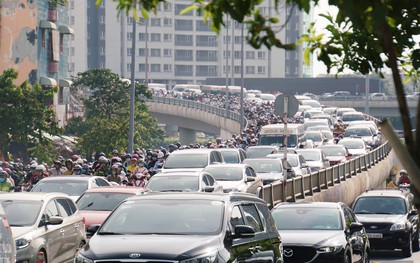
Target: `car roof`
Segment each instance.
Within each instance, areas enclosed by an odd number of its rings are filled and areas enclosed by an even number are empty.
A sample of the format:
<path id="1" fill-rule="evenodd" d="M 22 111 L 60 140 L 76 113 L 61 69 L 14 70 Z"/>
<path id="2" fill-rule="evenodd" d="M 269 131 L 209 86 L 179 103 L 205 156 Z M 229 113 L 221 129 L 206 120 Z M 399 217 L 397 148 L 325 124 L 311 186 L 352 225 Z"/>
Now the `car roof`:
<path id="1" fill-rule="evenodd" d="M 227 151 L 238 152 L 244 149 L 238 148 L 217 148 L 217 150 L 222 151 L 220 152 Z"/>
<path id="2" fill-rule="evenodd" d="M 299 148 L 301 149 L 296 149 L 296 150 L 298 153 L 303 152 L 311 152 L 315 151 L 318 152 L 322 152 L 322 151 L 321 149 L 313 148 Z"/>
<path id="3" fill-rule="evenodd" d="M 263 161 L 274 162 L 272 161 L 277 159 L 271 158 L 267 158 L 261 157 L 263 158 L 250 158 L 244 159 L 244 163 L 246 161 L 250 161 L 254 162 Z"/>
<path id="4" fill-rule="evenodd" d="M 355 140 L 363 142 L 365 141 L 361 138 L 351 137 L 346 137 L 344 138 L 339 140 L 338 143 L 340 143 L 342 141 L 346 142 L 347 141 L 355 141 Z"/>
<path id="5" fill-rule="evenodd" d="M 359 197 L 376 197 L 380 196 L 391 197 L 404 197 L 410 194 L 410 192 L 409 190 L 405 190 L 392 188 L 386 188 L 382 189 L 374 189 L 368 190 L 360 195 Z"/>
<path id="6" fill-rule="evenodd" d="M 56 192 L 49 193 L 37 192 L 15 192 L 7 193 L 9 192 L 5 192 L 0 194 L 0 200 L 27 200 L 38 201 L 42 201 L 53 198 L 61 197 L 70 198 L 67 194 Z"/>
<path id="7" fill-rule="evenodd" d="M 150 192 L 145 195 L 134 196 L 126 200 L 134 201 L 149 200 L 209 200 L 225 202 L 248 201 L 252 201 L 256 202 L 265 203 L 264 201 L 253 194 L 245 193 L 234 192 L 228 193 L 209 193 L 187 192 Z"/>
<path id="8" fill-rule="evenodd" d="M 227 163 L 223 164 L 214 164 L 210 165 L 203 169 L 206 170 L 206 168 L 219 168 L 217 167 L 226 168 L 234 168 L 236 167 L 241 168 L 250 166 L 248 164 L 236 163 Z"/>
<path id="9" fill-rule="evenodd" d="M 274 209 L 283 208 L 283 207 L 290 208 L 302 208 L 306 207 L 313 208 L 340 208 L 340 206 L 344 203 L 338 202 L 308 202 L 292 203 L 282 202 L 275 206 Z"/>
<path id="10" fill-rule="evenodd" d="M 105 177 L 97 176 L 78 176 L 68 175 L 64 175 L 62 176 L 52 176 L 43 178 L 41 181 L 45 182 L 46 181 L 59 181 L 63 180 L 80 181 L 87 181 L 93 179 L 99 178 L 106 179 Z"/>
<path id="11" fill-rule="evenodd" d="M 207 154 L 212 151 L 218 151 L 218 149 L 210 149 L 207 148 L 203 149 L 186 149 L 174 151 L 168 156 L 175 154 Z"/>
<path id="12" fill-rule="evenodd" d="M 86 190 L 85 193 L 105 193 L 103 192 L 110 193 L 130 193 L 135 194 L 142 193 L 146 191 L 149 191 L 145 188 L 138 187 L 132 186 L 127 186 L 119 185 L 117 186 L 108 186 L 96 187 Z"/>
<path id="13" fill-rule="evenodd" d="M 154 175 L 153 176 L 153 177 L 158 176 L 158 177 L 163 176 L 178 176 L 189 177 L 187 176 L 193 177 L 197 177 L 202 175 L 203 174 L 208 174 L 207 172 L 199 171 L 191 171 L 185 170 L 187 171 L 173 171 L 175 172 L 167 171 L 158 173 Z"/>
<path id="14" fill-rule="evenodd" d="M 349 112 L 345 112 L 344 111 L 343 116 L 346 115 L 365 115 L 361 112 L 353 111 L 347 111 Z"/>
<path id="15" fill-rule="evenodd" d="M 249 149 L 255 149 L 270 148 L 274 148 L 272 149 L 277 148 L 279 148 L 279 146 L 273 145 L 257 145 L 255 146 L 250 146 L 246 149 L 248 150 Z"/>
<path id="16" fill-rule="evenodd" d="M 320 149 L 325 148 L 345 148 L 345 147 L 344 145 L 336 144 L 328 144 L 326 145 L 320 145 L 316 147 L 318 148 L 322 148 Z"/>

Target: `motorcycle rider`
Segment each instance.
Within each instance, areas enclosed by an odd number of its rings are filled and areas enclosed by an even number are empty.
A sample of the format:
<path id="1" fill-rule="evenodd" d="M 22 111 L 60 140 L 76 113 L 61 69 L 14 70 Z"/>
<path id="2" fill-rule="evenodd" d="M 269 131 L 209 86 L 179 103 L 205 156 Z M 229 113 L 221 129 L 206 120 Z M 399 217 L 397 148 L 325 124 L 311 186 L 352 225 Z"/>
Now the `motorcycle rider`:
<path id="1" fill-rule="evenodd" d="M 74 174 L 77 175 L 82 175 L 82 166 L 78 164 L 74 166 Z"/>
<path id="2" fill-rule="evenodd" d="M 121 184 L 122 181 L 120 176 L 118 174 L 118 168 L 119 168 L 117 164 L 113 164 L 111 168 L 111 174 L 106 177 L 106 179 L 110 182 L 116 182 L 117 184 Z"/>
<path id="3" fill-rule="evenodd" d="M 0 171 L 0 191 L 3 192 L 8 192 L 12 191 L 12 184 L 8 179 L 9 175 L 4 171 Z"/>
<path id="4" fill-rule="evenodd" d="M 400 169 L 400 176 L 397 182 L 397 184 L 398 186 L 403 185 L 410 185 L 411 183 L 411 179 L 410 179 L 406 170 L 402 169 L 401 171 Z"/>
<path id="5" fill-rule="evenodd" d="M 94 174 L 100 176 L 107 176 L 111 173 L 109 165 L 109 161 L 108 160 L 105 156 L 101 156 L 98 161 L 99 161 L 98 163 L 94 169 Z"/>
<path id="6" fill-rule="evenodd" d="M 71 159 L 67 159 L 65 163 L 66 170 L 61 174 L 65 175 L 74 175 L 74 164 L 72 160 Z"/>
<path id="7" fill-rule="evenodd" d="M 63 170 L 62 165 L 60 161 L 59 160 L 55 160 L 54 162 L 54 166 L 50 169 L 50 176 L 59 176 L 63 175 L 64 169 Z"/>

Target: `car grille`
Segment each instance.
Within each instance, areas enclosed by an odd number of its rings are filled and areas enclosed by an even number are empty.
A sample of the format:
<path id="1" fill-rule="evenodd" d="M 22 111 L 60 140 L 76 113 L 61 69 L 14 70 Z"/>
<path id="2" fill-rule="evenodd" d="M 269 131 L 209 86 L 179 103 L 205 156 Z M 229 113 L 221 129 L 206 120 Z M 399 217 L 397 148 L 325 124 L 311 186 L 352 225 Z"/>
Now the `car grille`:
<path id="1" fill-rule="evenodd" d="M 285 246 L 283 249 L 283 254 L 284 262 L 287 263 L 299 263 L 308 262 L 312 260 L 316 255 L 316 251 L 315 248 L 309 247 L 286 246 Z"/>
<path id="2" fill-rule="evenodd" d="M 364 226 L 367 232 L 372 232 L 372 231 L 376 232 L 379 231 L 383 231 L 388 230 L 391 226 L 393 224 L 385 223 L 363 223 Z"/>

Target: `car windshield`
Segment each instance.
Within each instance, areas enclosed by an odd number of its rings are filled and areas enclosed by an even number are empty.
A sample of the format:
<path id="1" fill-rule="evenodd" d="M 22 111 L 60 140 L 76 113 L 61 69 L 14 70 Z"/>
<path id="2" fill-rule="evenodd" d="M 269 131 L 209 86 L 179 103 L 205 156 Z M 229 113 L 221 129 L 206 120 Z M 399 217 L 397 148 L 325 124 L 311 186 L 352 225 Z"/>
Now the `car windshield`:
<path id="1" fill-rule="evenodd" d="M 277 147 L 269 148 L 251 147 L 249 147 L 246 152 L 248 158 L 258 158 L 267 156 L 269 154 L 276 153 L 277 151 Z"/>
<path id="2" fill-rule="evenodd" d="M 242 162 L 246 164 L 247 164 L 254 168 L 255 172 L 258 173 L 281 173 L 282 171 L 282 167 L 279 160 L 272 160 L 252 159 L 246 159 Z"/>
<path id="3" fill-rule="evenodd" d="M 222 154 L 224 159 L 225 163 L 240 163 L 239 157 L 237 152 L 233 151 L 221 151 Z"/>
<path id="4" fill-rule="evenodd" d="M 372 134 L 371 130 L 367 127 L 365 128 L 356 128 L 346 129 L 345 133 L 344 134 L 345 137 L 360 136 L 372 136 Z"/>
<path id="5" fill-rule="evenodd" d="M 258 143 L 260 145 L 279 145 L 277 146 L 283 147 L 284 145 L 284 141 L 283 134 L 261 134 Z M 297 146 L 297 135 L 289 134 L 288 133 L 287 140 L 287 147 L 289 148 L 293 148 Z M 247 150 L 248 158 L 249 156 L 248 152 Z M 270 153 L 268 153 L 263 156 L 265 156 Z"/>
<path id="6" fill-rule="evenodd" d="M 320 161 L 321 159 L 321 155 L 319 151 L 299 151 L 298 153 L 302 155 L 306 161 Z"/>
<path id="7" fill-rule="evenodd" d="M 306 207 L 292 207 L 290 208 L 280 208 L 272 210 L 272 215 L 278 230 L 341 230 L 342 226 L 340 212 L 338 209 L 334 208 Z"/>
<path id="8" fill-rule="evenodd" d="M 305 136 L 307 140 L 311 140 L 315 142 L 320 142 L 322 141 L 322 137 L 320 133 L 306 133 Z"/>
<path id="9" fill-rule="evenodd" d="M 31 226 L 35 224 L 40 213 L 42 205 L 42 201 L 18 200 L 2 200 L 1 203 L 4 209 L 9 222 L 10 226 L 15 227 L 26 227 Z"/>
<path id="10" fill-rule="evenodd" d="M 153 235 L 215 235 L 221 232 L 224 213 L 224 203 L 220 201 L 206 200 L 147 200 L 127 201 L 122 204 L 111 214 L 98 233 L 99 235 L 114 234 Z"/>
<path id="11" fill-rule="evenodd" d="M 359 140 L 351 140 L 343 141 L 345 140 L 340 140 L 338 143 L 338 144 L 343 145 L 347 148 L 350 149 L 364 149 L 364 142 Z"/>
<path id="12" fill-rule="evenodd" d="M 379 197 L 360 197 L 356 202 L 353 209 L 356 214 L 407 214 L 407 208 L 404 199 L 399 197 L 389 197 L 381 196 Z"/>
<path id="13" fill-rule="evenodd" d="M 239 181 L 243 179 L 242 168 L 243 167 L 215 167 L 209 166 L 204 170 L 207 172 L 211 174 L 215 179 L 215 180 L 222 181 Z"/>
<path id="14" fill-rule="evenodd" d="M 166 169 L 189 168 L 203 168 L 207 166 L 208 164 L 208 154 L 206 153 L 191 153 L 187 154 L 177 154 L 169 155 L 169 156 L 164 165 L 165 170 Z"/>
<path id="15" fill-rule="evenodd" d="M 70 196 L 79 196 L 85 192 L 88 188 L 88 182 L 79 180 L 77 181 L 66 180 L 48 181 L 41 180 L 41 181 L 37 183 L 31 191 L 34 192 L 44 192 L 48 193 L 53 192 L 59 192 L 67 194 Z"/>
<path id="16" fill-rule="evenodd" d="M 293 155 L 287 154 L 287 162 L 293 167 L 298 167 L 299 165 L 298 157 L 297 155 Z M 268 156 L 266 157 L 273 158 L 279 158 L 283 159 L 284 154 L 277 154 L 273 156 Z"/>
<path id="17" fill-rule="evenodd" d="M 364 116 L 363 115 L 355 114 L 343 114 L 342 119 L 342 121 L 355 121 L 364 120 Z"/>
<path id="18" fill-rule="evenodd" d="M 127 198 L 134 195 L 130 193 L 117 193 L 97 192 L 92 193 L 85 193 L 78 199 L 76 203 L 80 210 L 99 211 L 111 211 L 120 203 Z"/>
<path id="19" fill-rule="evenodd" d="M 199 190 L 199 185 L 198 176 L 186 176 L 178 175 L 174 176 L 168 175 L 170 176 L 160 176 L 152 177 L 145 187 L 153 191 L 157 191 L 161 192 L 168 191 L 182 192 L 197 191 Z"/>
<path id="20" fill-rule="evenodd" d="M 321 148 L 323 152 L 324 152 L 326 156 L 345 156 L 346 152 L 342 147 L 328 147 L 322 146 Z"/>

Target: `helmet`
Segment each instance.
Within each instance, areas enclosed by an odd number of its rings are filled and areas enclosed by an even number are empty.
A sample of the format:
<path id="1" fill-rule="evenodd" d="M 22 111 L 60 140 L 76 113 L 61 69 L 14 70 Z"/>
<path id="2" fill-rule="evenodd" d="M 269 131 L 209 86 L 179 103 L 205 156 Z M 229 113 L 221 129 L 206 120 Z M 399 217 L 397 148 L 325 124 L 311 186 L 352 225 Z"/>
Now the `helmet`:
<path id="1" fill-rule="evenodd" d="M 164 153 L 160 151 L 159 151 L 157 155 L 158 158 L 164 158 Z"/>
<path id="2" fill-rule="evenodd" d="M 100 156 L 99 159 L 100 164 L 101 163 L 105 163 L 109 161 L 108 160 L 105 156 Z"/>
<path id="3" fill-rule="evenodd" d="M 74 164 L 72 160 L 71 159 L 67 159 L 65 163 L 66 167 L 68 164 L 72 164 L 73 165 Z"/>
<path id="4" fill-rule="evenodd" d="M 133 158 L 137 158 L 138 160 L 139 156 L 138 154 L 137 154 L 133 154 Z"/>
<path id="5" fill-rule="evenodd" d="M 45 172 L 46 170 L 45 166 L 43 165 L 39 165 L 36 167 L 36 171 L 40 171 Z"/>
<path id="6" fill-rule="evenodd" d="M 75 154 L 74 154 L 71 159 L 74 161 L 77 161 L 79 158 L 79 156 Z"/>
<path id="7" fill-rule="evenodd" d="M 84 163 L 83 159 L 79 158 L 76 162 L 77 164 L 82 165 Z"/>
<path id="8" fill-rule="evenodd" d="M 136 163 L 137 162 L 137 158 L 133 157 L 132 159 L 131 157 L 131 163 Z"/>
<path id="9" fill-rule="evenodd" d="M 400 170 L 400 174 L 404 174 L 407 175 L 408 174 L 406 170 L 405 169 L 401 169 L 403 170 Z"/>
<path id="10" fill-rule="evenodd" d="M 12 173 L 11 169 L 8 168 L 4 168 L 4 170 L 8 175 L 12 175 Z"/>
<path id="11" fill-rule="evenodd" d="M 7 178 L 10 176 L 6 173 L 8 172 L 2 171 L 0 171 L 0 176 L 5 176 Z"/>
<path id="12" fill-rule="evenodd" d="M 55 159 L 54 164 L 58 164 L 61 165 L 61 161 L 60 160 L 56 160 Z"/>
<path id="13" fill-rule="evenodd" d="M 115 149 L 112 151 L 112 154 L 119 154 L 119 151 Z"/>
<path id="14" fill-rule="evenodd" d="M 39 166 L 35 163 L 33 163 L 30 165 L 30 169 L 36 169 L 37 166 Z"/>
<path id="15" fill-rule="evenodd" d="M 126 154 L 125 158 L 126 156 L 126 159 L 131 159 L 132 157 L 132 155 L 130 154 Z"/>
<path id="16" fill-rule="evenodd" d="M 82 166 L 77 164 L 77 165 L 74 166 L 74 170 L 82 170 Z"/>
<path id="17" fill-rule="evenodd" d="M 112 164 L 112 169 L 118 169 L 119 166 L 115 164 L 113 166 Z"/>
<path id="18" fill-rule="evenodd" d="M 105 153 L 101 152 L 100 152 L 98 156 L 101 157 L 102 156 L 106 156 Z"/>

